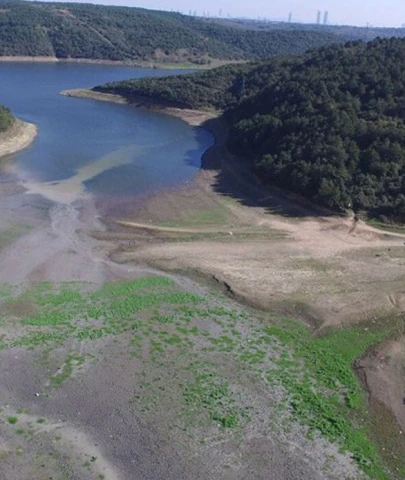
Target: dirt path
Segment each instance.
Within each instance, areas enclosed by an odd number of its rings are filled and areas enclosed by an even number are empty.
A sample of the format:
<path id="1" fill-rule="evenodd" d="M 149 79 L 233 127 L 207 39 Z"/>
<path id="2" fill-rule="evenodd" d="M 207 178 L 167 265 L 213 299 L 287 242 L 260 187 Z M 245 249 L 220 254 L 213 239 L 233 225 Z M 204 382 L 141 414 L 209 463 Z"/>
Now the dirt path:
<path id="1" fill-rule="evenodd" d="M 235 233 L 239 233 L 239 231 L 232 232 L 226 229 L 221 229 L 217 227 L 205 228 L 195 228 L 191 229 L 174 227 L 166 227 L 141 223 L 118 220 L 117 219 L 116 223 L 121 226 L 153 232 L 174 233 L 197 234 L 201 234 L 220 233 L 232 235 Z"/>

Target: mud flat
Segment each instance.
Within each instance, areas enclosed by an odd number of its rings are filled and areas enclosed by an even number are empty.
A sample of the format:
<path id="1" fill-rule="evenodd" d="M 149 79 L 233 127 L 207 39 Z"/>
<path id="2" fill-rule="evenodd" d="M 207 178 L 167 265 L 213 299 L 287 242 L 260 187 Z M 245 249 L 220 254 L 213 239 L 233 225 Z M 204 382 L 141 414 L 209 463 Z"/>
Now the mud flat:
<path id="1" fill-rule="evenodd" d="M 19 187 L 12 190 L 12 178 L 3 193 L 0 211 L 4 229 L 17 224 L 29 224 L 29 229 L 14 232 L 0 250 L 0 309 L 5 320 L 0 326 L 2 368 L 0 382 L 5 386 L 0 393 L 0 464 L 3 477 L 8 480 L 28 480 L 32 478 L 132 479 L 135 471 L 140 479 L 267 480 L 269 470 L 275 480 L 326 480 L 364 477 L 351 456 L 317 434 L 311 440 L 306 433 L 306 427 L 296 422 L 282 405 L 288 405 L 282 384 L 262 378 L 263 370 L 272 376 L 277 366 L 281 346 L 274 335 L 266 330 L 268 323 L 255 313 L 181 276 L 162 273 L 147 267 L 116 264 L 109 259 L 109 252 L 116 247 L 115 242 L 101 242 L 89 236 L 90 231 L 104 233 L 91 198 L 64 198 L 62 204 L 52 195 L 27 194 Z M 281 419 L 289 422 L 290 431 L 283 431 Z"/>
<path id="2" fill-rule="evenodd" d="M 35 125 L 16 119 L 13 125 L 5 132 L 0 133 L 0 158 L 17 152 L 26 148 L 33 142 L 37 134 L 37 128 Z"/>

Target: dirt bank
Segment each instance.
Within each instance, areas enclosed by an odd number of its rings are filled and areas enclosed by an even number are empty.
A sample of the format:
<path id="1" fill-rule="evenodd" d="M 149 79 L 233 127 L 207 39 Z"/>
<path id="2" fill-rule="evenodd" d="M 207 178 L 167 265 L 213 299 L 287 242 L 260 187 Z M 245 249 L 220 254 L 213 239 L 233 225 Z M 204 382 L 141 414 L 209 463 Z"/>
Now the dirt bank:
<path id="1" fill-rule="evenodd" d="M 35 125 L 16 119 L 11 128 L 5 132 L 0 133 L 0 158 L 4 156 L 12 154 L 24 149 L 32 143 L 37 134 L 37 128 Z"/>
<path id="2" fill-rule="evenodd" d="M 399 425 L 398 430 L 405 433 L 405 336 L 403 335 L 373 349 L 362 359 L 358 363 L 359 368 L 364 376 L 364 380 L 367 388 L 373 399 L 392 411 Z"/>

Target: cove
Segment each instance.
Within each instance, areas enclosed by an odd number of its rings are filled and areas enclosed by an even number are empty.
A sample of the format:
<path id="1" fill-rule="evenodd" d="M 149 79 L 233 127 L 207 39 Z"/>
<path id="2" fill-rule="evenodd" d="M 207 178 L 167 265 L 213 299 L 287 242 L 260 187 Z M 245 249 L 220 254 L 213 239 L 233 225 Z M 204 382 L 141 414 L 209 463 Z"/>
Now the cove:
<path id="1" fill-rule="evenodd" d="M 103 199 L 129 197 L 155 192 L 160 189 L 175 186 L 192 178 L 199 170 L 203 152 L 213 143 L 212 135 L 203 129 L 191 127 L 180 119 L 123 105 L 66 97 L 59 94 L 62 90 L 98 85 L 113 80 L 177 74 L 186 72 L 99 65 L 70 64 L 2 63 L 0 67 L 0 102 L 12 109 L 13 113 L 23 120 L 34 123 L 39 127 L 39 135 L 30 148 L 13 156 L 10 162 L 23 182 L 40 192 L 50 192 L 51 199 L 61 193 L 62 200 L 70 201 L 85 192 Z"/>

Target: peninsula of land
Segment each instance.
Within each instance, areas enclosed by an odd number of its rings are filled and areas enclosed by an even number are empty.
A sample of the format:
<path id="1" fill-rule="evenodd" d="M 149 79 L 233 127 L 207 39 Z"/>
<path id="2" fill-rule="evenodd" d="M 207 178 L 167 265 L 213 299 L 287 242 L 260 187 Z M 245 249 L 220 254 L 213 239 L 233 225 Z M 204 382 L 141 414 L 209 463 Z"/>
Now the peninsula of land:
<path id="1" fill-rule="evenodd" d="M 0 132 L 0 158 L 15 153 L 28 147 L 32 143 L 36 136 L 38 131 L 36 125 L 18 120 L 20 119 L 15 119 L 13 123 L 6 131 Z"/>
<path id="2" fill-rule="evenodd" d="M 219 112 L 213 109 L 207 110 L 177 107 L 170 104 L 149 98 L 140 96 L 128 98 L 118 94 L 99 92 L 93 89 L 73 89 L 61 91 L 61 95 L 71 97 L 89 99 L 120 104 L 126 104 L 137 108 L 141 108 L 173 116 L 179 118 L 192 126 L 201 126 L 208 121 L 218 117 Z"/>

